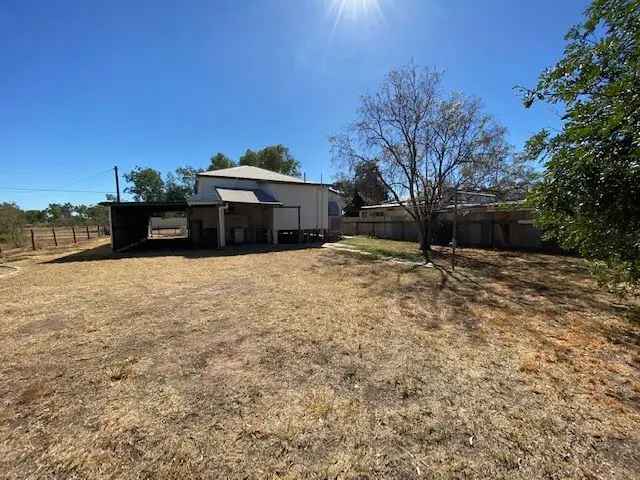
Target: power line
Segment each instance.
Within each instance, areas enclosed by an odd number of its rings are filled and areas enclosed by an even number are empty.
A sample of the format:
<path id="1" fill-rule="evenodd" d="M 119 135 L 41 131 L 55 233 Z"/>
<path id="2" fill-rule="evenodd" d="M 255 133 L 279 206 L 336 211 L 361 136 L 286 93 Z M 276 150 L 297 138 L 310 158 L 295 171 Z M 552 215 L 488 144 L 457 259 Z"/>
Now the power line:
<path id="1" fill-rule="evenodd" d="M 100 175 L 103 175 L 107 173 L 111 173 L 114 169 L 110 168 L 106 170 L 105 170 L 86 176 L 80 178 L 76 178 L 76 179 L 69 182 L 66 182 L 66 185 L 75 185 L 79 183 L 83 182 L 87 180 L 92 179 Z"/>
<path id="2" fill-rule="evenodd" d="M 85 193 L 108 194 L 112 194 L 116 192 L 110 191 L 104 191 L 82 190 L 73 190 L 50 188 L 41 188 L 19 187 L 0 187 L 0 190 L 16 191 L 35 192 L 49 192 L 72 193 Z"/>

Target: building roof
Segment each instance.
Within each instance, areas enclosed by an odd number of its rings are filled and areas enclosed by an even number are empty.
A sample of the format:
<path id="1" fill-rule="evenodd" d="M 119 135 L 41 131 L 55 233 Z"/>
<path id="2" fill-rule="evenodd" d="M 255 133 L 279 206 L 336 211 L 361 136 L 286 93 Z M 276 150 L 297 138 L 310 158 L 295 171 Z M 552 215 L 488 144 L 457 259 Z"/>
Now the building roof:
<path id="1" fill-rule="evenodd" d="M 504 201 L 481 203 L 459 202 L 457 207 L 461 209 L 468 208 L 487 208 L 485 209 L 497 208 L 503 206 L 510 206 L 519 207 L 522 209 L 530 209 L 530 207 L 525 206 L 525 202 L 522 200 L 513 200 L 509 201 Z M 364 206 L 360 210 L 390 208 L 397 208 L 401 207 L 401 204 L 397 202 L 391 202 L 376 205 Z M 445 211 L 454 209 L 456 205 L 450 204 L 436 209 L 436 211 Z M 402 204 L 406 204 L 406 201 L 402 201 Z"/>
<path id="2" fill-rule="evenodd" d="M 257 167 L 244 165 L 235 167 L 198 173 L 199 176 L 228 178 L 239 179 L 246 179 L 262 181 L 302 184 L 321 185 L 319 183 L 313 182 L 306 182 L 302 179 L 293 176 L 285 175 L 280 173 Z"/>
<path id="3" fill-rule="evenodd" d="M 223 202 L 234 203 L 261 204 L 270 205 L 283 205 L 275 197 L 260 189 L 240 189 L 220 188 L 216 188 L 217 194 Z"/>
<path id="4" fill-rule="evenodd" d="M 152 207 L 168 208 L 175 207 L 187 207 L 188 205 L 186 200 L 180 200 L 176 201 L 124 201 L 120 202 L 112 201 L 103 201 L 98 204 L 104 206 L 123 207 L 129 208 Z"/>

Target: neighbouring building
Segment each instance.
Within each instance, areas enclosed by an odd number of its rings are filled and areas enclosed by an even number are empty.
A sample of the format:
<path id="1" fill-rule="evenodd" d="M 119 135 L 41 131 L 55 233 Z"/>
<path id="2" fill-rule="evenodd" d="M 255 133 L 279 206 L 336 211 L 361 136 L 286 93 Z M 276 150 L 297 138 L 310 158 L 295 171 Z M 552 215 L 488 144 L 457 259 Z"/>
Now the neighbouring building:
<path id="1" fill-rule="evenodd" d="M 230 245 L 249 243 L 287 243 L 322 239 L 332 234 L 332 225 L 340 223 L 329 219 L 341 217 L 342 208 L 340 195 L 325 184 L 307 181 L 294 177 L 251 166 L 239 166 L 231 168 L 204 172 L 197 175 L 194 195 L 184 202 L 117 202 L 106 203 L 110 208 L 110 213 L 113 250 L 119 250 L 149 240 L 149 222 L 152 217 L 168 216 L 170 212 L 183 212 L 187 219 L 189 240 L 196 246 L 208 248 L 220 248 Z"/>
<path id="2" fill-rule="evenodd" d="M 477 198 L 462 198 L 458 206 L 458 214 L 455 219 L 457 241 L 459 245 L 473 247 L 558 251 L 556 243 L 544 241 L 540 230 L 535 226 L 533 210 L 520 201 L 494 202 L 487 196 L 479 203 Z M 346 217 L 342 219 L 343 233 L 347 235 L 369 235 L 382 238 L 418 241 L 418 230 L 412 219 L 402 205 L 397 202 L 390 202 L 381 204 L 362 207 L 359 217 Z M 449 205 L 434 212 L 432 224 L 432 236 L 435 244 L 448 245 L 453 237 L 454 219 L 454 205 Z"/>

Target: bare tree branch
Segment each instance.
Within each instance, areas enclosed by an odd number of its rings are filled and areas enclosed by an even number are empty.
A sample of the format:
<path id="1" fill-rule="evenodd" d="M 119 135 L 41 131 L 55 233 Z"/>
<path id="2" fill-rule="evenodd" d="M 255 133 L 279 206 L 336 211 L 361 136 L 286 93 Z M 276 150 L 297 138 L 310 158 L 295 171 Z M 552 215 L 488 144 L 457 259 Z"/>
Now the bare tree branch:
<path id="1" fill-rule="evenodd" d="M 449 192 L 463 185 L 487 186 L 495 172 L 505 167 L 510 150 L 505 140 L 505 130 L 482 112 L 480 101 L 456 93 L 446 97 L 440 93 L 441 74 L 411 65 L 389 72 L 380 88 L 375 94 L 363 96 L 358 111 L 358 118 L 345 132 L 330 139 L 334 158 L 352 166 L 362 162 L 375 162 L 380 182 L 387 188 L 392 199 L 399 204 L 417 224 L 423 251 L 428 258 L 431 239 L 430 226 L 433 214 L 446 200 Z"/>

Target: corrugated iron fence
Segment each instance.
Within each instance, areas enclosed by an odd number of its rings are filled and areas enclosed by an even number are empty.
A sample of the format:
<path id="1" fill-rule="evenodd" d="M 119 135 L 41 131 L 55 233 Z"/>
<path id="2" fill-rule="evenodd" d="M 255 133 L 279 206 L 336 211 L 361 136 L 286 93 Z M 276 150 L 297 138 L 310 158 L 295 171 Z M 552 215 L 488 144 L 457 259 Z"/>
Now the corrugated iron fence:
<path id="1" fill-rule="evenodd" d="M 542 240 L 541 231 L 533 224 L 533 214 L 530 210 L 498 211 L 462 211 L 457 216 L 457 242 L 459 246 L 468 247 L 514 249 L 549 251 L 559 251 L 555 244 Z M 411 241 L 418 241 L 418 229 L 414 222 L 395 217 L 362 218 L 356 217 L 344 217 L 342 224 L 342 234 L 347 235 L 365 235 L 387 239 Z M 447 245 L 451 242 L 453 229 L 453 212 L 436 213 L 432 226 L 433 243 L 439 245 Z"/>

